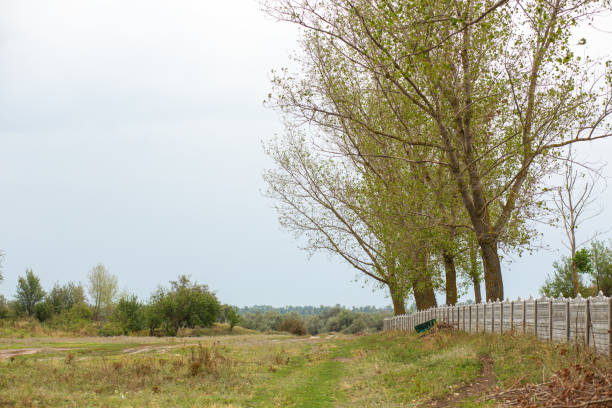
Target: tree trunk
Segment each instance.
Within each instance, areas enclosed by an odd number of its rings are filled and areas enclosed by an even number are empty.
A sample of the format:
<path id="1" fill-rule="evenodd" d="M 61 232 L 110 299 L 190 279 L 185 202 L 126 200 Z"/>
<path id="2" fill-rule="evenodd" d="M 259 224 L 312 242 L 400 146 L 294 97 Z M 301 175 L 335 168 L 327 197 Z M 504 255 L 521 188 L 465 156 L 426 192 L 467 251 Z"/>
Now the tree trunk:
<path id="1" fill-rule="evenodd" d="M 422 310 L 437 306 L 437 302 L 435 296 L 432 283 L 430 275 L 426 277 L 421 277 L 420 281 L 414 283 L 413 287 L 413 291 L 417 310 Z"/>
<path id="2" fill-rule="evenodd" d="M 457 301 L 456 269 L 454 259 L 454 258 L 449 252 L 444 251 L 443 255 L 443 259 L 445 270 L 445 277 L 446 285 L 445 289 L 446 293 L 446 305 L 455 305 Z"/>
<path id="3" fill-rule="evenodd" d="M 480 281 L 477 276 L 472 276 L 472 280 L 474 288 L 475 303 L 481 303 L 482 301 L 480 282 Z"/>
<path id="4" fill-rule="evenodd" d="M 388 285 L 388 286 L 392 300 L 394 311 L 394 316 L 406 314 L 405 307 L 405 300 L 403 295 L 401 291 L 398 291 L 394 285 Z"/>
<path id="5" fill-rule="evenodd" d="M 578 296 L 579 290 L 579 285 L 577 267 L 575 259 L 576 250 L 575 231 L 572 227 L 571 236 L 571 263 L 572 275 L 574 291 L 574 297 Z"/>
<path id="6" fill-rule="evenodd" d="M 498 253 L 497 242 L 494 240 L 487 241 L 483 240 L 479 242 L 482 253 L 482 257 L 484 269 L 484 273 L 486 296 L 487 301 L 503 300 L 504 296 L 503 283 L 501 271 L 501 267 Z"/>

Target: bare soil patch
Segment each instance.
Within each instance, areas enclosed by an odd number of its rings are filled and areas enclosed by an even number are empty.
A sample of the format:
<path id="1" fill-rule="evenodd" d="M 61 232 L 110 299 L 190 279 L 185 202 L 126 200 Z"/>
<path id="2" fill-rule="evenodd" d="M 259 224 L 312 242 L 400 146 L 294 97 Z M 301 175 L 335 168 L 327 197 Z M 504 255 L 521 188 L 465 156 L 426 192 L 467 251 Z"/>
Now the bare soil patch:
<path id="1" fill-rule="evenodd" d="M 495 385 L 496 379 L 493 370 L 493 360 L 488 357 L 481 358 L 482 366 L 481 375 L 471 383 L 462 386 L 452 391 L 444 398 L 430 401 L 420 406 L 424 407 L 441 408 L 458 406 L 458 403 L 468 398 L 469 397 L 479 395 L 488 391 Z"/>
<path id="2" fill-rule="evenodd" d="M 42 352 L 46 352 L 63 351 L 74 350 L 70 348 L 28 348 L 26 349 L 16 349 L 0 350 L 0 360 L 4 360 L 9 359 L 16 356 L 36 354 Z"/>

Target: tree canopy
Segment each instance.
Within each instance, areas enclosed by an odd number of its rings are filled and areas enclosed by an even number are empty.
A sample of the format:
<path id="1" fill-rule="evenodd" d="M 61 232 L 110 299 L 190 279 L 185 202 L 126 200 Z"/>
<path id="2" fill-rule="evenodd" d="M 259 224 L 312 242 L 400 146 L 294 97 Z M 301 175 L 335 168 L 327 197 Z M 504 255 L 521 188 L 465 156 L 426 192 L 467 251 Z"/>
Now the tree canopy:
<path id="1" fill-rule="evenodd" d="M 297 72 L 275 71 L 268 103 L 282 114 L 286 132 L 267 149 L 277 166 L 265 175 L 271 194 L 279 203 L 280 224 L 308 239 L 307 249 L 332 251 L 368 277 L 396 291 L 400 298 L 412 292 L 419 308 L 429 307 L 433 291 L 442 286 L 440 273 L 443 269 L 447 303 L 456 302 L 457 266 L 476 244 L 481 258 L 487 300 L 504 299 L 500 251 L 519 251 L 529 245 L 534 232 L 529 222 L 543 211 L 544 177 L 558 167 L 561 151 L 571 144 L 610 137 L 609 116 L 612 112 L 611 67 L 575 55 L 571 41 L 574 28 L 601 8 L 601 1 L 555 0 L 459 2 L 372 2 L 360 0 L 282 0 L 265 2 L 268 14 L 301 27 L 301 52 L 296 55 Z M 478 271 L 476 262 L 463 270 Z"/>

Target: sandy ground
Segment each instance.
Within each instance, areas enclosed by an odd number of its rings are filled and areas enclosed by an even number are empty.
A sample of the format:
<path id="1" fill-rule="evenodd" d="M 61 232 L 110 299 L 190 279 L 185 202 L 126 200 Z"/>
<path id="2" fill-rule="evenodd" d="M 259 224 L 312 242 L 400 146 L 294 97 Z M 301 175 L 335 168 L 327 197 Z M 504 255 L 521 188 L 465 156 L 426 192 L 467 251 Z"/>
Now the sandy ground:
<path id="1" fill-rule="evenodd" d="M 94 344 L 118 344 L 135 345 L 120 351 L 126 354 L 136 354 L 154 351 L 161 352 L 192 345 L 196 343 L 209 344 L 217 343 L 222 344 L 243 345 L 247 346 L 280 343 L 286 343 L 303 342 L 312 343 L 343 336 L 334 335 L 324 336 L 297 337 L 286 335 L 274 334 L 270 335 L 245 335 L 223 336 L 191 337 L 137 337 L 127 336 L 105 337 L 48 337 L 16 339 L 12 338 L 0 338 L 0 360 L 5 360 L 16 356 L 74 350 L 80 348 L 79 345 Z M 75 347 L 64 347 L 73 343 Z M 57 343 L 58 347 L 52 345 Z"/>

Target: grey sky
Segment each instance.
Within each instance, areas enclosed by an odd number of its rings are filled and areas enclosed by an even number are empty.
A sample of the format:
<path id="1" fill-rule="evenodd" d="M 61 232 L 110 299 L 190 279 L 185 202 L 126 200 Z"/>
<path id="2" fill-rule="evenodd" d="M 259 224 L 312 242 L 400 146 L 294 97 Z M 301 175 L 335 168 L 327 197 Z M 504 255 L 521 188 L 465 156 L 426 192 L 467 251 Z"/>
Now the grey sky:
<path id="1" fill-rule="evenodd" d="M 263 16 L 255 1 L 210 2 L 201 0 L 161 1 L 109 0 L 67 1 L 2 0 L 0 4 L 0 246 L 7 254 L 0 293 L 13 296 L 18 275 L 31 266 L 48 289 L 55 281 L 84 280 L 88 270 L 100 261 L 119 277 L 121 287 L 146 298 L 158 284 L 164 284 L 183 272 L 215 289 L 223 302 L 235 304 L 306 304 L 387 305 L 386 293 L 352 282 L 356 273 L 340 262 L 318 255 L 309 261 L 290 235 L 280 230 L 271 202 L 261 196 L 261 172 L 268 164 L 259 142 L 281 130 L 277 115 L 263 108 L 261 102 L 269 90 L 268 71 L 288 64 L 287 54 L 297 46 L 294 29 Z M 504 272 L 508 297 L 535 294 L 557 252 L 545 252 L 520 259 Z M 578 151 L 592 159 L 604 159 L 612 152 L 612 140 Z M 605 53 L 612 35 L 596 32 L 594 43 Z M 559 249 L 558 233 L 546 231 L 545 241 Z M 612 214 L 607 209 L 593 224 L 609 224 Z M 603 202 L 609 202 L 612 195 L 608 189 Z"/>

